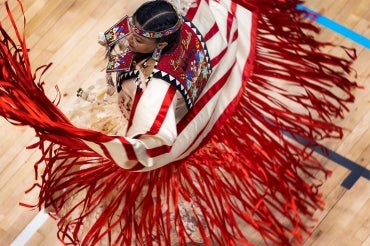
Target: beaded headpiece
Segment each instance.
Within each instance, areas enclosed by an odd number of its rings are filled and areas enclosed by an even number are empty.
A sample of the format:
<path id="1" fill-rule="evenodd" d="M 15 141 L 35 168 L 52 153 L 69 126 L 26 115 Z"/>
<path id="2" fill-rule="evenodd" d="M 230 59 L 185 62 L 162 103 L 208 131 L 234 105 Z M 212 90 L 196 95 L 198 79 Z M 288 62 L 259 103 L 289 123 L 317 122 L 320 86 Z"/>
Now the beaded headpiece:
<path id="1" fill-rule="evenodd" d="M 131 30 L 132 30 L 137 34 L 144 37 L 149 38 L 155 39 L 164 37 L 170 35 L 174 33 L 181 28 L 183 22 L 181 17 L 180 14 L 177 22 L 174 26 L 162 31 L 154 32 L 156 31 L 148 31 L 141 28 L 132 23 L 132 18 L 129 18 L 129 22 Z"/>
<path id="2" fill-rule="evenodd" d="M 106 41 L 106 45 L 108 46 L 112 46 L 113 45 L 121 39 L 125 37 L 129 34 L 130 30 L 129 25 L 129 17 L 126 15 L 112 26 L 104 32 L 104 36 Z"/>
<path id="3" fill-rule="evenodd" d="M 104 33 L 105 38 L 108 46 L 111 46 L 121 39 L 125 37 L 130 33 L 130 29 L 139 35 L 144 37 L 149 38 L 155 39 L 164 37 L 172 34 L 181 28 L 183 22 L 181 17 L 179 14 L 179 18 L 176 24 L 172 27 L 162 31 L 157 32 L 153 31 L 148 31 L 141 28 L 133 24 L 132 18 L 126 15 L 120 20 L 107 30 Z"/>

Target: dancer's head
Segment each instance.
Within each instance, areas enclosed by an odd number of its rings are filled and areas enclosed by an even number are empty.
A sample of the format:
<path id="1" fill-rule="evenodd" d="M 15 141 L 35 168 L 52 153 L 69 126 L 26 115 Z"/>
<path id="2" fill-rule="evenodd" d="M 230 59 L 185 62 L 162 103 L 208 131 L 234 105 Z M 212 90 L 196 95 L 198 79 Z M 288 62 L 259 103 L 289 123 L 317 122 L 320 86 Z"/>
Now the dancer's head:
<path id="1" fill-rule="evenodd" d="M 165 52 L 178 43 L 180 39 L 180 34 L 182 22 L 182 18 L 174 7 L 166 1 L 160 0 L 147 2 L 145 3 L 138 8 L 130 19 L 130 26 L 131 30 L 128 40 L 130 49 L 135 52 L 144 53 L 150 53 L 155 52 L 156 49 Z"/>

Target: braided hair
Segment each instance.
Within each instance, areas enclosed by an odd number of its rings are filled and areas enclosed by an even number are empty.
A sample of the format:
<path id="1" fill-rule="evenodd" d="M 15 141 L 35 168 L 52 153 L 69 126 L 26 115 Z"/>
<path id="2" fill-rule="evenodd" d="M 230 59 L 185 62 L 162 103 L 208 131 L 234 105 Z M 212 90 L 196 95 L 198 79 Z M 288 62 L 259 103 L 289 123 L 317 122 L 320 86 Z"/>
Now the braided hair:
<path id="1" fill-rule="evenodd" d="M 169 2 L 162 0 L 158 0 L 156 1 L 150 1 L 145 3 L 138 8 L 133 15 L 133 18 L 136 23 L 140 25 L 142 29 L 149 31 L 153 31 L 158 32 L 163 31 L 172 27 L 178 22 L 179 16 L 176 10 Z M 174 47 L 178 44 L 180 37 L 181 28 L 170 35 L 166 36 L 156 39 L 156 42 L 166 42 L 169 44 L 162 51 L 165 52 Z"/>

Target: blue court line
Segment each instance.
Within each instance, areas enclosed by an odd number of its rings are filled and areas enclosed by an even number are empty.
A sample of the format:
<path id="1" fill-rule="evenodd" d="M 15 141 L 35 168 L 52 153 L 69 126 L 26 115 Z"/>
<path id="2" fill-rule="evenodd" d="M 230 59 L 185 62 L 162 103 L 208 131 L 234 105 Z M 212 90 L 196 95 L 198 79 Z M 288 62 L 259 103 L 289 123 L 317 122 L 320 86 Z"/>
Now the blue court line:
<path id="1" fill-rule="evenodd" d="M 304 6 L 299 4 L 298 6 L 297 4 L 297 9 L 306 11 L 309 15 L 307 17 L 313 20 L 329 29 L 330 29 L 355 42 L 369 49 L 370 49 L 370 39 L 353 31 L 350 29 L 320 14 Z"/>
<path id="2" fill-rule="evenodd" d="M 290 134 L 285 131 L 284 135 L 289 137 L 306 146 L 330 160 L 350 170 L 349 174 L 341 184 L 344 188 L 349 189 L 362 177 L 370 181 L 370 170 L 354 162 L 339 154 L 334 151 L 323 146 L 319 146 L 317 143 L 309 141 L 304 138 L 300 136 Z"/>

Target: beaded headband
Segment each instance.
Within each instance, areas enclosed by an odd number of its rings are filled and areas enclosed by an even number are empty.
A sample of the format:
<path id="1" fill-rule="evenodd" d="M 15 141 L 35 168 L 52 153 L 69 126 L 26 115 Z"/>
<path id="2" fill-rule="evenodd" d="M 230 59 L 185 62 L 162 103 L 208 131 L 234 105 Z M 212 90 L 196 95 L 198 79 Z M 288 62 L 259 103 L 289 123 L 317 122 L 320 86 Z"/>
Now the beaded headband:
<path id="1" fill-rule="evenodd" d="M 132 30 L 137 34 L 144 37 L 149 38 L 155 39 L 164 37 L 170 35 L 174 33 L 181 28 L 182 24 L 182 19 L 179 15 L 179 18 L 177 22 L 174 26 L 162 31 L 157 32 L 153 31 L 148 31 L 141 28 L 133 24 L 132 19 L 133 18 L 129 18 L 129 22 L 131 30 Z"/>

